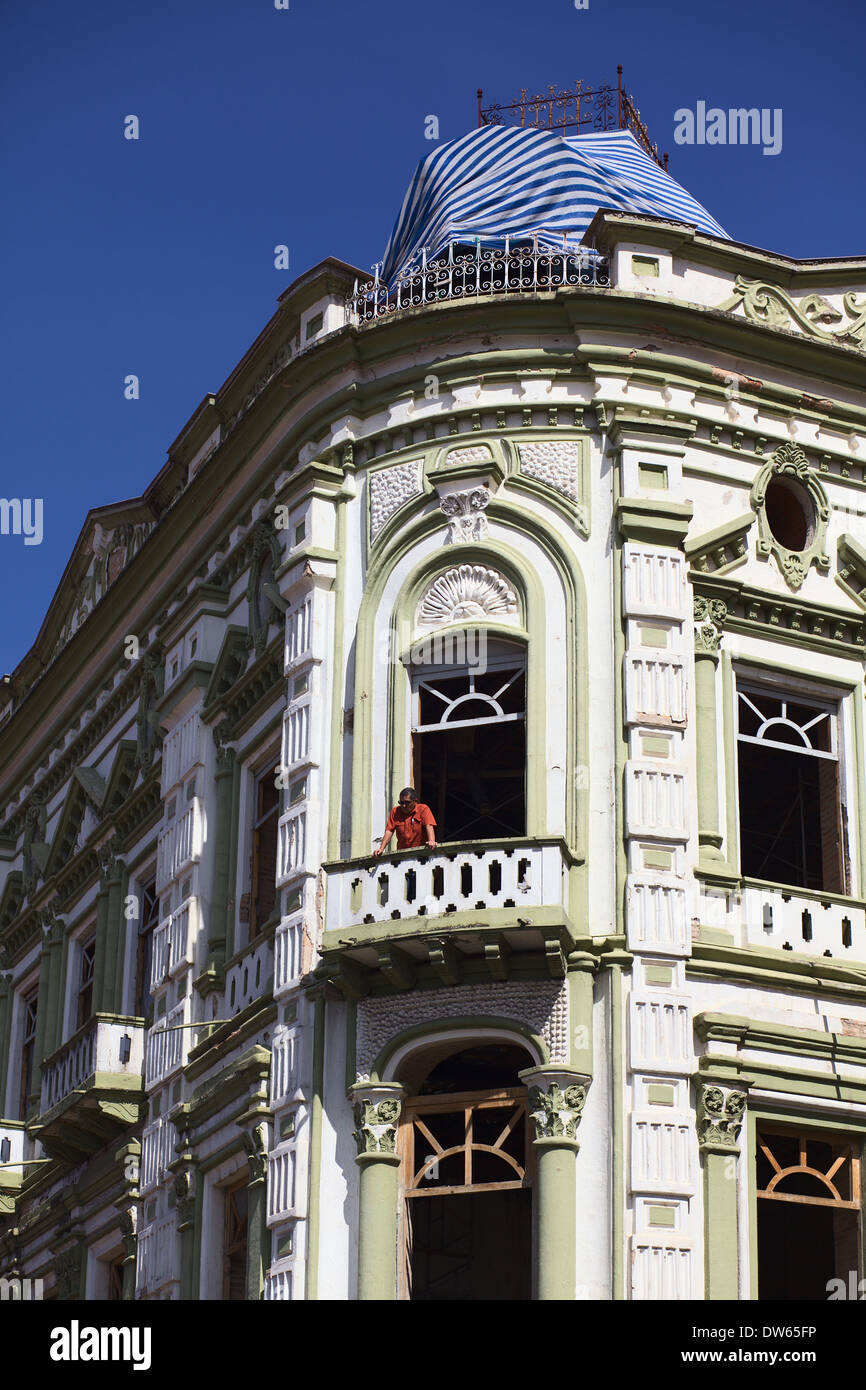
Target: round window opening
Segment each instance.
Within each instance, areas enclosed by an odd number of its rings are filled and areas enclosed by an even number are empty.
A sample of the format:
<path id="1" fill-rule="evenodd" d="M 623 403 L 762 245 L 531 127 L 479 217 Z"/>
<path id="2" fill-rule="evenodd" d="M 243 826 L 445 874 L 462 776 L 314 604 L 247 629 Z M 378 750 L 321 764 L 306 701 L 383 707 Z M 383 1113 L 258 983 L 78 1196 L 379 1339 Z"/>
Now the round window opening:
<path id="1" fill-rule="evenodd" d="M 767 487 L 765 497 L 765 510 L 767 522 L 774 539 L 787 550 L 797 552 L 805 550 L 813 538 L 815 519 L 812 501 L 806 489 L 796 481 L 774 477 Z"/>

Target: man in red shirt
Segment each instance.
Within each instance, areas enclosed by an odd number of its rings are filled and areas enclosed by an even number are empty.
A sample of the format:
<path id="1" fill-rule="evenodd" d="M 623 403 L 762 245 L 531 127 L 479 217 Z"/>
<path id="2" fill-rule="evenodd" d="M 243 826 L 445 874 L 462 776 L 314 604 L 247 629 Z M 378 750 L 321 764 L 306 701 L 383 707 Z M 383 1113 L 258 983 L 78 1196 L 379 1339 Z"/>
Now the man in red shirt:
<path id="1" fill-rule="evenodd" d="M 427 848 L 436 847 L 435 830 L 436 822 L 428 805 L 419 802 L 417 792 L 409 786 L 400 792 L 399 804 L 392 809 L 379 847 L 373 851 L 374 856 L 381 855 L 396 830 L 398 850 L 420 848 L 425 842 Z"/>

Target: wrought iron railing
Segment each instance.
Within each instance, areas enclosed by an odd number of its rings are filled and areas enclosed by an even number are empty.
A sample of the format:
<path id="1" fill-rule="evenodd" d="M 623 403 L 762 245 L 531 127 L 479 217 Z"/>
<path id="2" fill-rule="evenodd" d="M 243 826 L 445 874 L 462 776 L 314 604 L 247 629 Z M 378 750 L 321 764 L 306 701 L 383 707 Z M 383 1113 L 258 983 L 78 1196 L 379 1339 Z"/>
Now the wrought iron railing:
<path id="1" fill-rule="evenodd" d="M 406 309 L 445 301 L 501 295 L 538 293 L 579 286 L 610 287 L 608 261 L 595 252 L 571 248 L 565 245 L 560 249 L 521 246 L 511 247 L 506 239 L 505 248 L 497 249 L 454 242 L 434 260 L 428 261 L 425 254 L 400 272 L 395 282 L 389 285 L 379 279 L 377 267 L 374 280 L 361 285 L 357 282 L 346 302 L 347 320 L 354 324 L 365 323 Z"/>
<path id="2" fill-rule="evenodd" d="M 506 125 L 563 132 L 573 131 L 580 135 L 582 128 L 600 132 L 618 129 L 630 129 L 641 146 L 663 169 L 667 170 L 668 155 L 659 156 L 657 145 L 651 141 L 648 130 L 632 97 L 625 89 L 622 82 L 622 65 L 617 65 L 617 88 L 608 83 L 591 87 L 578 80 L 572 91 L 562 91 L 550 85 L 547 94 L 528 94 L 523 88 L 519 99 L 510 103 L 492 103 L 487 107 L 482 107 L 483 91 L 477 90 L 479 128 L 486 125 Z"/>

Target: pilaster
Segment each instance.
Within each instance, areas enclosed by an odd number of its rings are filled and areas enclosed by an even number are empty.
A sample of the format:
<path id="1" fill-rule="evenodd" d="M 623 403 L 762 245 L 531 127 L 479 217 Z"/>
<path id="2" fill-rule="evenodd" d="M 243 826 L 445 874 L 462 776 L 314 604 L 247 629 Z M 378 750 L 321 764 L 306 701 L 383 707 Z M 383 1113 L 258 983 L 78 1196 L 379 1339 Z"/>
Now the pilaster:
<path id="1" fill-rule="evenodd" d="M 398 1198 L 398 1171 L 397 1134 L 405 1088 L 396 1083 L 374 1084 L 363 1083 L 350 1088 L 349 1096 L 353 1106 L 360 1178 L 358 1236 L 358 1301 L 391 1301 L 396 1299 L 397 1270 L 396 1261 Z"/>

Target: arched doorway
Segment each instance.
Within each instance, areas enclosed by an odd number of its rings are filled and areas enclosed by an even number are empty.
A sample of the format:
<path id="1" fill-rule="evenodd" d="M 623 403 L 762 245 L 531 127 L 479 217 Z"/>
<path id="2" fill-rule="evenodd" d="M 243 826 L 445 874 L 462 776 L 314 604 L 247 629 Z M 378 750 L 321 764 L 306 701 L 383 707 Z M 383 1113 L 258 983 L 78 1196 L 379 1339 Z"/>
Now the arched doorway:
<path id="1" fill-rule="evenodd" d="M 521 1046 L 506 1042 L 476 1045 L 456 1042 L 413 1058 L 410 1075 L 402 1077 L 412 1095 L 404 1101 L 399 1139 L 402 1219 L 401 1297 L 415 1301 L 529 1300 L 532 1296 L 532 1215 L 533 1147 L 528 1131 L 526 1089 L 517 1074 L 534 1060 Z"/>

